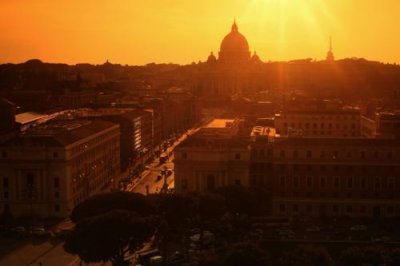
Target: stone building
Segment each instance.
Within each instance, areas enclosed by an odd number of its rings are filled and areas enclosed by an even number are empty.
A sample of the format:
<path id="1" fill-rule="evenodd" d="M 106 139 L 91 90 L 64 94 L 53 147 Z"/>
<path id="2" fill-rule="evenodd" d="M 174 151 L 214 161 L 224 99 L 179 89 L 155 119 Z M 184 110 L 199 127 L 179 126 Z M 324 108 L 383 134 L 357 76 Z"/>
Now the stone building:
<path id="1" fill-rule="evenodd" d="M 249 185 L 248 173 L 249 155 L 249 143 L 240 137 L 240 122 L 236 120 L 222 119 L 216 119 L 179 145 L 174 152 L 175 174 L 175 188 L 178 193 L 183 193 L 193 191 L 211 191 L 220 187 L 237 184 L 247 186 Z"/>
<path id="2" fill-rule="evenodd" d="M 119 125 L 106 121 L 97 120 L 93 121 L 79 119 L 77 120 L 52 121 L 35 127 L 8 140 L 0 145 L 0 213 L 9 210 L 14 217 L 38 216 L 42 218 L 57 217 L 67 217 L 76 205 L 110 185 L 119 174 L 120 164 L 120 129 Z"/>

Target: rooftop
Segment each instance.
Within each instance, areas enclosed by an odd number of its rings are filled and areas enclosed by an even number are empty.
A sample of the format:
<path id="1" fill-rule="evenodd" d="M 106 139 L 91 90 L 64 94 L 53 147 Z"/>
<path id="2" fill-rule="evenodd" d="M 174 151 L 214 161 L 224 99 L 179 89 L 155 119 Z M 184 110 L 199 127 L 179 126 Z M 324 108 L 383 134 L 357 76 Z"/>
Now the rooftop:
<path id="1" fill-rule="evenodd" d="M 46 115 L 41 114 L 33 112 L 24 112 L 26 113 L 17 114 L 15 117 L 16 122 L 23 125 L 26 124 L 31 123 L 37 121 L 46 117 Z"/>
<path id="2" fill-rule="evenodd" d="M 5 146 L 30 145 L 66 146 L 74 143 L 110 128 L 119 126 L 111 122 L 100 120 L 93 120 L 95 121 L 75 119 L 73 120 L 53 120 L 43 124 L 39 125 L 28 130 L 18 136 L 9 140 L 4 143 Z"/>
<path id="3" fill-rule="evenodd" d="M 233 126 L 235 119 L 215 119 L 212 121 L 203 128 L 229 128 L 233 127 Z"/>

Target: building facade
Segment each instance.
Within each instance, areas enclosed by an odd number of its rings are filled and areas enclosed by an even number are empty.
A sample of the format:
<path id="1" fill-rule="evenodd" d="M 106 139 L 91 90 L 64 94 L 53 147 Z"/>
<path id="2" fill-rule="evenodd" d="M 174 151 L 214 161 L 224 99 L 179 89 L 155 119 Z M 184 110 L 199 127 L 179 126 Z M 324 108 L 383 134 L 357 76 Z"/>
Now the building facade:
<path id="1" fill-rule="evenodd" d="M 93 195 L 102 191 L 105 187 L 110 186 L 119 173 L 120 157 L 120 129 L 119 125 L 106 121 L 74 120 L 66 120 L 62 121 L 53 121 L 40 125 L 17 136 L 7 141 L 0 146 L 0 212 L 9 211 L 15 217 L 37 216 L 42 218 L 57 217 L 67 217 L 76 205 Z"/>
<path id="2" fill-rule="evenodd" d="M 234 120 L 226 120 L 222 119 L 213 121 L 194 135 L 186 140 L 177 147 L 174 152 L 175 174 L 175 188 L 178 193 L 184 193 L 194 191 L 212 191 L 218 188 L 235 184 L 239 185 L 248 186 L 249 182 L 248 173 L 250 152 L 248 142 L 238 136 L 239 128 L 239 122 Z"/>
<path id="3" fill-rule="evenodd" d="M 296 135 L 306 137 L 341 138 L 357 138 L 361 136 L 360 125 L 360 110 L 348 107 L 348 108 L 305 110 L 287 110 L 275 115 L 275 123 L 276 133 L 283 136 Z"/>
<path id="4" fill-rule="evenodd" d="M 400 140 L 393 138 L 369 138 L 340 136 L 308 137 L 292 135 L 282 137 L 278 135 L 273 127 L 255 126 L 247 139 L 240 135 L 240 130 L 231 132 L 227 126 L 212 130 L 206 128 L 202 134 L 192 136 L 176 149 L 175 157 L 176 163 L 176 192 L 181 193 L 192 191 L 211 191 L 218 187 L 236 184 L 262 187 L 271 194 L 272 216 L 295 216 L 330 217 L 337 216 L 360 217 L 400 217 Z M 345 123 L 352 123 L 352 113 L 350 113 Z"/>
<path id="5" fill-rule="evenodd" d="M 271 142 L 266 140 L 253 143 L 252 148 L 250 175 L 251 184 L 255 186 L 262 186 L 269 190 L 272 196 L 272 210 L 274 216 L 338 216 L 361 217 L 365 216 L 385 217 L 400 216 L 400 166 L 399 141 L 386 139 L 306 138 L 278 138 Z"/>

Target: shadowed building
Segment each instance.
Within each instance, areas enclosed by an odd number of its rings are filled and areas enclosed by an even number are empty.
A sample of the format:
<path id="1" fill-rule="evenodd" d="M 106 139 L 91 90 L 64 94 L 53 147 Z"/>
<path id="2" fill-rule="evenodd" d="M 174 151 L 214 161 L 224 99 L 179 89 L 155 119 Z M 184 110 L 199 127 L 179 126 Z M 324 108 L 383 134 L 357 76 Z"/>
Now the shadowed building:
<path id="1" fill-rule="evenodd" d="M 239 137 L 240 131 L 240 121 L 231 119 L 215 119 L 206 126 L 200 129 L 197 133 L 186 140 L 177 147 L 174 152 L 175 174 L 175 188 L 178 193 L 183 193 L 193 191 L 212 191 L 217 188 L 236 184 L 241 185 L 248 186 L 249 182 L 248 178 L 249 148 L 249 143 L 245 140 Z"/>
<path id="2" fill-rule="evenodd" d="M 176 192 L 182 193 L 193 191 L 211 191 L 218 187 L 236 184 L 262 187 L 269 191 L 272 197 L 272 216 L 304 216 L 395 217 L 400 216 L 400 141 L 393 138 L 370 138 L 318 135 L 307 136 L 289 135 L 280 137 L 273 127 L 256 126 L 248 137 L 241 137 L 240 130 L 218 121 L 226 120 L 216 120 L 178 146 L 175 151 L 175 176 Z"/>
<path id="3" fill-rule="evenodd" d="M 0 145 L 0 213 L 9 210 L 14 217 L 29 216 L 36 216 L 44 218 L 55 217 L 67 217 L 75 206 L 89 197 L 99 192 L 110 184 L 119 173 L 120 159 L 120 129 L 119 125 L 106 121 L 79 120 L 51 121 L 24 132 Z"/>

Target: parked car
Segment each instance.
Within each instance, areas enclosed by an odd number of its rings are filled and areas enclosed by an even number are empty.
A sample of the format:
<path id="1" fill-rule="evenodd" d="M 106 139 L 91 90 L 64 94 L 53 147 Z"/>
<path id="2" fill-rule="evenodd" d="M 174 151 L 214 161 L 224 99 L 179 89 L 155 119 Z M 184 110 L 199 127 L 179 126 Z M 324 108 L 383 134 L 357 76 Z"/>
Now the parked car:
<path id="1" fill-rule="evenodd" d="M 320 232 L 320 228 L 317 226 L 313 226 L 306 228 L 306 232 Z"/>
<path id="2" fill-rule="evenodd" d="M 352 226 L 350 229 L 350 230 L 355 231 L 363 231 L 367 230 L 367 227 L 364 225 L 354 225 L 356 226 Z"/>
<path id="3" fill-rule="evenodd" d="M 25 227 L 21 226 L 16 226 L 18 227 L 15 227 L 10 230 L 12 233 L 13 234 L 20 237 L 27 236 L 28 234 L 28 232 Z"/>

